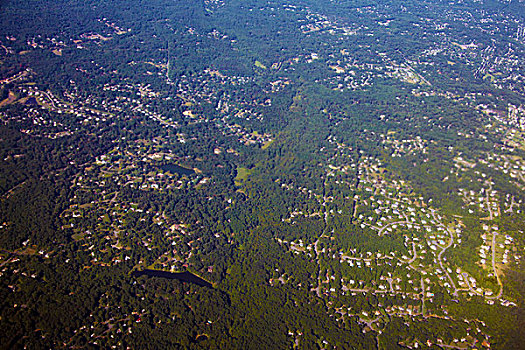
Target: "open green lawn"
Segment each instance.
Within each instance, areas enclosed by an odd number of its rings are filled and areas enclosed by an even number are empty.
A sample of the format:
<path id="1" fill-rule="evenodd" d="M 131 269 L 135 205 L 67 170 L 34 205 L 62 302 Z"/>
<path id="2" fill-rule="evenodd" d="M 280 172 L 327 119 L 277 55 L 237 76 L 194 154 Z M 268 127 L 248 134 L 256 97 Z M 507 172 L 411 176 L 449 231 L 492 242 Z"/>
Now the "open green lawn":
<path id="1" fill-rule="evenodd" d="M 235 178 L 235 185 L 238 186 L 242 186 L 243 183 L 251 173 L 251 170 L 248 169 L 244 167 L 238 167 L 237 170 L 237 174 Z"/>

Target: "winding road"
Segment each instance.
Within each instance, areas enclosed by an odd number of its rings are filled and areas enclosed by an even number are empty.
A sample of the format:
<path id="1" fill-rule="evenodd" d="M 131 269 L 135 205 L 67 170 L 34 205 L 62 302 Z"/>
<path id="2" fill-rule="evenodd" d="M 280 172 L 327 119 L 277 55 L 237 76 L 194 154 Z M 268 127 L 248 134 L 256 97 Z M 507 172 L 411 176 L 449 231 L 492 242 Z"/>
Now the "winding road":
<path id="1" fill-rule="evenodd" d="M 386 229 L 391 226 L 396 225 L 405 225 L 408 223 L 405 221 L 396 221 L 387 224 L 381 228 L 379 230 L 378 235 L 381 236 Z"/>
<path id="2" fill-rule="evenodd" d="M 497 272 L 496 267 L 495 259 L 496 249 L 496 242 L 497 232 L 493 232 L 492 245 L 492 259 L 493 271 L 499 285 L 500 285 L 500 289 L 498 294 L 497 295 L 492 297 L 488 297 L 488 299 L 497 299 L 501 297 L 502 295 L 503 289 L 503 285 Z"/>
<path id="3" fill-rule="evenodd" d="M 413 257 L 406 263 L 410 265 L 411 264 L 417 259 L 417 254 L 416 249 L 415 242 L 412 242 L 413 252 Z"/>
<path id="4" fill-rule="evenodd" d="M 450 284 L 454 291 L 452 295 L 457 297 L 458 295 L 458 290 L 455 285 L 451 277 L 446 269 L 443 264 L 443 260 L 442 257 L 446 250 L 452 246 L 454 242 L 453 235 L 453 233 L 437 218 L 434 210 L 430 210 L 434 220 L 439 224 L 437 225 L 445 229 L 450 235 L 450 241 L 447 246 L 444 247 L 438 255 L 438 261 L 442 270 L 443 270 L 447 277 L 450 283 Z"/>
<path id="5" fill-rule="evenodd" d="M 493 231 L 492 246 L 492 257 L 493 271 L 496 278 L 499 286 L 500 286 L 500 289 L 497 295 L 491 296 L 485 296 L 486 299 L 490 299 L 492 300 L 501 298 L 503 291 L 503 285 L 497 272 L 496 267 L 495 261 L 496 247 L 496 239 L 497 233 Z M 466 282 L 469 290 L 474 293 L 478 295 L 483 296 L 483 293 L 480 293 L 473 288 L 470 283 L 468 279 L 469 275 L 468 274 L 464 272 L 462 275 Z"/>

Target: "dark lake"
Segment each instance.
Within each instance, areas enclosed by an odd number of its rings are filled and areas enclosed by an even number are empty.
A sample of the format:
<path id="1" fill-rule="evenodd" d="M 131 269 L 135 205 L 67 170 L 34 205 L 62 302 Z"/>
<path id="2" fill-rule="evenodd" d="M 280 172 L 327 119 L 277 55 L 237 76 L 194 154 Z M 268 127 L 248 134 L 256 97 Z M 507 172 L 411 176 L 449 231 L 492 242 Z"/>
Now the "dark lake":
<path id="1" fill-rule="evenodd" d="M 164 171 L 167 171 L 172 173 L 176 173 L 180 175 L 191 175 L 195 173 L 195 171 L 191 169 L 182 167 L 178 165 L 174 164 L 167 164 L 159 167 Z"/>
<path id="2" fill-rule="evenodd" d="M 190 283 L 205 287 L 212 287 L 212 284 L 193 274 L 187 271 L 179 273 L 174 273 L 163 271 L 146 269 L 141 271 L 135 271 L 131 274 L 136 277 L 145 276 L 154 277 L 158 277 L 170 279 L 176 279 L 183 282 Z"/>
<path id="3" fill-rule="evenodd" d="M 25 105 L 30 105 L 34 106 L 38 105 L 38 103 L 36 99 L 37 98 L 31 97 L 30 98 L 26 100 Z"/>

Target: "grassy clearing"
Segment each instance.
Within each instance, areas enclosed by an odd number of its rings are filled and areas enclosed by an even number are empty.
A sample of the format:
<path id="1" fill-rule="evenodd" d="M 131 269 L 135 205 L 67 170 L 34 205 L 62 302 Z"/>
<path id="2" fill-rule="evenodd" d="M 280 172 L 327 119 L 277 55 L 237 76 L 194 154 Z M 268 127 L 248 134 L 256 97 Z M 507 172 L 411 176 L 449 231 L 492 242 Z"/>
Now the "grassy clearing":
<path id="1" fill-rule="evenodd" d="M 238 167 L 237 170 L 237 174 L 234 181 L 236 186 L 242 186 L 242 185 L 244 182 L 252 172 L 252 171 L 244 167 Z"/>
<path id="2" fill-rule="evenodd" d="M 77 234 L 73 234 L 72 237 L 75 241 L 78 241 L 84 238 L 85 234 L 83 233 L 75 233 Z"/>
<path id="3" fill-rule="evenodd" d="M 261 148 L 264 150 L 265 150 L 271 146 L 274 142 L 274 140 L 269 140 L 271 141 L 267 141 L 266 144 L 265 142 Z"/>
<path id="4" fill-rule="evenodd" d="M 14 103 L 17 99 L 17 95 L 10 91 L 9 92 L 8 97 L 2 101 L 0 103 L 0 108 L 7 105 Z"/>
<path id="5" fill-rule="evenodd" d="M 262 69 L 267 69 L 267 67 L 259 61 L 257 61 L 259 60 L 255 61 L 255 66 Z"/>

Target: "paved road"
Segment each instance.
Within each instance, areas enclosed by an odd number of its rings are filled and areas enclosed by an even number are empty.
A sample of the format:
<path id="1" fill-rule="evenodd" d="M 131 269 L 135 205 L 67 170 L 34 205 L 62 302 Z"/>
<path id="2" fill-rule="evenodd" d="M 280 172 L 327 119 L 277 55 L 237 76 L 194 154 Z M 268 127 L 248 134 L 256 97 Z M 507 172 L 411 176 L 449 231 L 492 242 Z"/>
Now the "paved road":
<path id="1" fill-rule="evenodd" d="M 321 271 L 319 268 L 318 277 L 318 284 L 316 288 L 313 289 L 316 291 L 318 297 L 321 297 Z M 314 250 L 316 253 L 316 257 L 318 261 L 318 265 L 319 263 L 319 255 L 320 253 L 318 248 L 319 238 L 318 238 L 314 244 Z"/>
<path id="2" fill-rule="evenodd" d="M 388 281 L 390 287 L 390 291 L 391 293 L 395 293 L 392 282 L 393 282 L 393 279 L 389 277 L 387 279 L 386 277 L 387 283 Z"/>
<path id="3" fill-rule="evenodd" d="M 14 191 L 20 187 L 22 187 L 27 181 L 27 180 L 19 184 L 12 188 L 3 195 L 3 198 L 4 196 L 6 200 L 7 199 L 12 195 Z"/>
<path id="4" fill-rule="evenodd" d="M 0 263 L 0 267 L 2 267 L 7 264 L 11 262 L 13 257 L 16 255 L 14 253 L 10 253 L 12 254 L 8 257 L 7 258 L 4 262 Z"/>
<path id="5" fill-rule="evenodd" d="M 423 276 L 422 276 L 420 281 L 421 281 L 422 296 L 421 297 L 422 304 L 421 309 L 421 314 L 424 315 L 425 311 L 425 286 Z"/>
<path id="6" fill-rule="evenodd" d="M 413 257 L 407 262 L 409 265 L 414 262 L 417 258 L 417 254 L 416 249 L 415 242 L 412 242 L 413 252 Z"/>
<path id="7" fill-rule="evenodd" d="M 27 74 L 27 70 L 25 71 L 23 71 L 12 77 L 8 78 L 5 79 L 0 81 L 1 84 L 8 84 L 20 79 L 26 76 Z"/>
<path id="8" fill-rule="evenodd" d="M 494 297 L 490 297 L 490 299 L 497 299 L 501 297 L 502 295 L 503 289 L 503 285 L 497 272 L 496 267 L 495 261 L 496 247 L 496 242 L 497 232 L 493 232 L 492 245 L 492 262 L 494 274 L 500 287 L 499 293 L 495 296 Z"/>
<path id="9" fill-rule="evenodd" d="M 384 230 L 386 230 L 389 226 L 398 225 L 405 225 L 408 223 L 405 221 L 395 221 L 397 222 L 392 222 L 387 224 L 381 228 L 378 234 L 380 236 L 382 235 Z"/>
<path id="10" fill-rule="evenodd" d="M 452 246 L 454 242 L 453 235 L 453 233 L 437 218 L 434 210 L 432 210 L 431 213 L 434 219 L 438 224 L 438 226 L 439 226 L 445 229 L 450 235 L 450 241 L 448 245 L 444 247 L 438 255 L 438 260 L 441 268 L 444 272 L 449 280 L 450 284 L 454 291 L 452 296 L 456 296 L 458 295 L 458 291 L 451 277 L 446 269 L 443 264 L 442 257 L 446 250 Z"/>
<path id="11" fill-rule="evenodd" d="M 345 291 L 355 292 L 359 292 L 366 293 L 370 291 L 370 289 L 361 288 L 363 289 L 355 288 L 349 288 L 345 286 L 344 286 L 341 288 Z"/>
<path id="12" fill-rule="evenodd" d="M 497 232 L 493 232 L 492 243 L 492 257 L 493 271 L 498 283 L 500 287 L 500 289 L 497 295 L 491 296 L 486 296 L 486 299 L 497 299 L 501 298 L 503 291 L 503 285 L 497 272 L 496 267 L 495 261 L 496 247 L 496 242 Z M 480 293 L 473 289 L 468 279 L 468 274 L 464 272 L 462 274 L 467 284 L 469 290 L 474 293 L 478 295 L 482 295 L 484 294 Z"/>
<path id="13" fill-rule="evenodd" d="M 489 220 L 493 220 L 493 215 L 492 210 L 490 204 L 490 200 L 489 196 L 491 189 L 492 191 L 492 186 L 490 185 L 486 195 L 486 205 L 488 209 L 489 213 Z"/>

